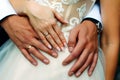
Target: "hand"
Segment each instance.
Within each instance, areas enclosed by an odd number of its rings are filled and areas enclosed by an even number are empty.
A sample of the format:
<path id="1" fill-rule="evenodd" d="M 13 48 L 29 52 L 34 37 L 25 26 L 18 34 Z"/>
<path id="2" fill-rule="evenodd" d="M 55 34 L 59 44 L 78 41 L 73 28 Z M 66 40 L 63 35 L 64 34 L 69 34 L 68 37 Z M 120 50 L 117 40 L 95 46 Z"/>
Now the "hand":
<path id="1" fill-rule="evenodd" d="M 71 30 L 69 37 L 68 45 L 69 49 L 69 51 L 72 53 L 63 61 L 63 65 L 67 65 L 68 64 L 74 60 L 76 60 L 74 64 L 71 69 L 70 69 L 68 74 L 69 74 L 71 77 L 74 73 L 77 77 L 81 75 L 84 70 L 88 67 L 89 67 L 88 72 L 89 77 L 92 73 L 96 65 L 98 57 L 98 45 L 97 32 L 96 25 L 90 21 L 85 21 L 75 27 L 73 30 Z"/>
<path id="2" fill-rule="evenodd" d="M 41 40 L 47 47 L 51 49 L 53 47 L 59 51 L 62 50 L 66 43 L 66 41 L 62 32 L 60 28 L 59 26 L 58 28 L 57 21 L 57 20 L 63 23 L 67 23 L 56 11 L 47 6 L 44 6 L 39 4 L 34 1 L 28 1 L 26 5 L 25 9 L 23 13 L 27 15 L 28 16 L 32 26 L 33 26 L 34 29 L 37 33 Z"/>
<path id="3" fill-rule="evenodd" d="M 50 63 L 49 62 L 49 60 L 39 51 L 37 50 L 39 49 L 45 52 L 54 57 L 57 57 L 57 53 L 54 51 L 49 49 L 42 44 L 38 38 L 38 36 L 33 30 L 29 22 L 28 23 L 28 19 L 26 17 L 14 16 L 10 16 L 8 17 L 3 21 L 1 25 L 2 25 L 5 30 L 8 34 L 9 36 L 16 45 L 27 59 L 34 65 L 37 65 L 37 61 L 30 55 L 33 55 L 39 59 L 46 64 Z"/>

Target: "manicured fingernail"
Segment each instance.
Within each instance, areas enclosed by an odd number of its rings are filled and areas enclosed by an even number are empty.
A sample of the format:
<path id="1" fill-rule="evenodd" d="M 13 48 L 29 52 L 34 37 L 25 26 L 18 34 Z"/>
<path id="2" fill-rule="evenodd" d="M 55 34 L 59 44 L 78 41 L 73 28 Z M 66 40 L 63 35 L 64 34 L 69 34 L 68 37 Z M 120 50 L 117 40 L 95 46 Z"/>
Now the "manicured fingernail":
<path id="1" fill-rule="evenodd" d="M 69 51 L 72 52 L 73 51 L 73 47 L 69 47 Z"/>
<path id="2" fill-rule="evenodd" d="M 81 75 L 81 72 L 79 70 L 76 74 L 77 77 Z"/>
<path id="3" fill-rule="evenodd" d="M 69 23 L 66 19 L 65 21 L 64 19 L 65 23 Z"/>
<path id="4" fill-rule="evenodd" d="M 47 46 L 49 47 L 47 48 L 52 49 L 52 46 L 50 45 Z"/>
<path id="5" fill-rule="evenodd" d="M 71 76 L 75 73 L 73 72 L 71 72 L 70 71 L 69 76 Z"/>
<path id="6" fill-rule="evenodd" d="M 67 47 L 67 43 L 64 43 L 64 46 Z"/>
<path id="7" fill-rule="evenodd" d="M 64 51 L 64 47 L 61 47 L 61 50 Z"/>
<path id="8" fill-rule="evenodd" d="M 61 51 L 59 47 L 57 47 L 55 48 L 59 51 Z"/>
<path id="9" fill-rule="evenodd" d="M 53 51 L 52 55 L 55 57 L 57 57 L 58 56 L 56 52 L 55 54 Z"/>
<path id="10" fill-rule="evenodd" d="M 49 60 L 45 59 L 42 61 L 45 62 L 47 65 L 49 62 Z"/>

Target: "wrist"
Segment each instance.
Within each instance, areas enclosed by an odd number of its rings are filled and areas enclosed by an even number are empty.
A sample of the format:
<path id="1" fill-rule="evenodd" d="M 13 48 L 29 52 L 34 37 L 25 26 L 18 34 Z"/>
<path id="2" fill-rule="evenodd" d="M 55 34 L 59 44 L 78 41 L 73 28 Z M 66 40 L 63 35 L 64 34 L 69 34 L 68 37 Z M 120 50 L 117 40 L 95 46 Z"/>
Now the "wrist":
<path id="1" fill-rule="evenodd" d="M 101 22 L 98 21 L 98 20 L 91 18 L 84 18 L 82 21 L 82 22 L 86 20 L 89 21 L 90 21 L 95 24 L 97 29 L 97 33 L 100 34 L 102 31 L 102 26 Z"/>
<path id="2" fill-rule="evenodd" d="M 87 20 L 85 20 L 81 23 L 84 24 L 84 27 L 88 27 L 87 28 L 90 33 L 93 32 L 91 33 L 95 32 L 97 35 L 97 28 L 95 24 L 91 21 Z"/>
<path id="3" fill-rule="evenodd" d="M 7 20 L 5 19 L 7 19 L 12 16 L 16 16 L 16 14 L 12 14 L 7 16 L 5 16 L 1 21 L 0 19 L 0 24 L 1 26 L 3 22 Z"/>
<path id="4" fill-rule="evenodd" d="M 14 17 L 18 16 L 16 15 L 12 15 L 5 17 L 1 22 L 1 24 L 0 24 L 3 29 L 5 29 L 5 27 L 9 25 L 10 26 L 9 24 L 13 24 L 14 20 L 15 22 Z"/>
<path id="5" fill-rule="evenodd" d="M 10 2 L 17 14 L 22 14 L 25 8 L 25 5 L 28 0 L 9 0 Z"/>

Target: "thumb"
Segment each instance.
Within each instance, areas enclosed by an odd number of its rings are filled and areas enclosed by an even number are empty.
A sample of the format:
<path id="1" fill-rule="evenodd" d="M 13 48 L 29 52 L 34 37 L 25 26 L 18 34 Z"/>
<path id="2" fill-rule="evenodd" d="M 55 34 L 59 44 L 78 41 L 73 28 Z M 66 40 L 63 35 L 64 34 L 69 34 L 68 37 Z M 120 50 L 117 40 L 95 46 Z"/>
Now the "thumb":
<path id="1" fill-rule="evenodd" d="M 69 37 L 68 44 L 69 51 L 72 52 L 76 44 L 79 31 L 78 30 L 76 26 L 75 28 L 71 30 Z"/>

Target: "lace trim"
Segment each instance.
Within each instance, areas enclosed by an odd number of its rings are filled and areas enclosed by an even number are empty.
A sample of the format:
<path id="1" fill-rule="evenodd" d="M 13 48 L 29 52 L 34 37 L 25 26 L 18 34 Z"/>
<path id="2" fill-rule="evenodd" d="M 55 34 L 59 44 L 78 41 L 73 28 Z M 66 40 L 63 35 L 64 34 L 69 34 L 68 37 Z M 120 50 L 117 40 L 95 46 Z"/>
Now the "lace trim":
<path id="1" fill-rule="evenodd" d="M 80 23 L 87 10 L 87 7 L 88 3 L 87 5 L 85 1 L 88 1 L 86 0 L 35 0 L 37 1 L 42 5 L 48 6 L 54 9 L 62 15 L 63 15 L 65 19 L 69 21 L 69 24 L 74 26 L 75 25 Z M 89 3 L 91 1 L 91 3 L 94 3 L 95 1 L 96 0 L 90 0 Z M 83 3 L 85 4 L 81 4 L 81 2 L 85 2 Z M 81 5 L 82 6 L 79 5 L 80 3 Z"/>

